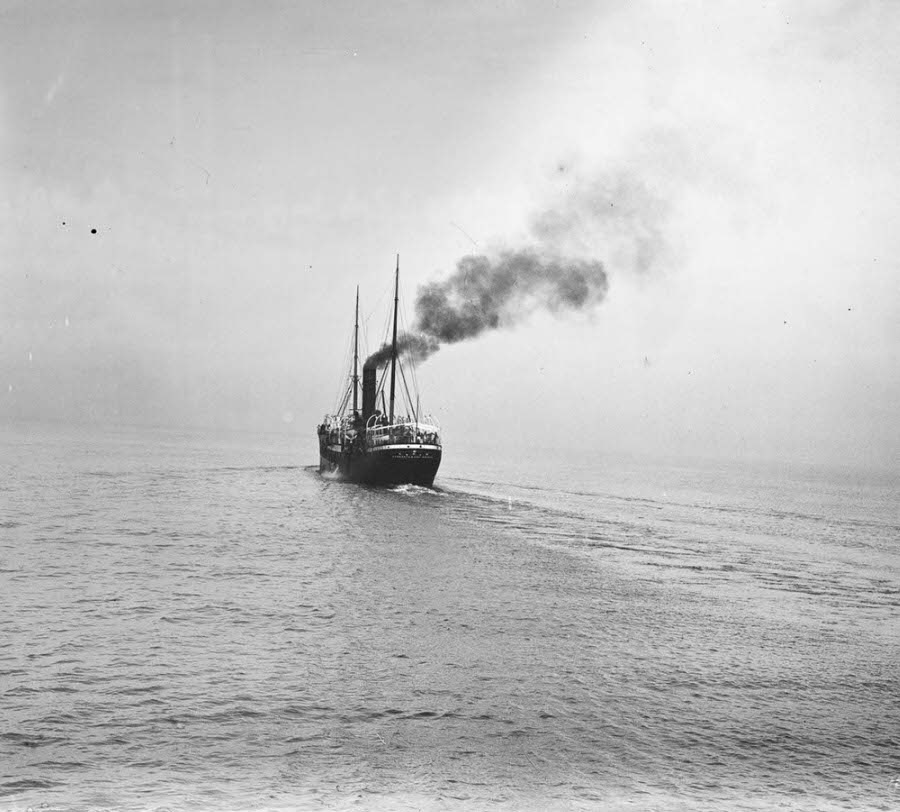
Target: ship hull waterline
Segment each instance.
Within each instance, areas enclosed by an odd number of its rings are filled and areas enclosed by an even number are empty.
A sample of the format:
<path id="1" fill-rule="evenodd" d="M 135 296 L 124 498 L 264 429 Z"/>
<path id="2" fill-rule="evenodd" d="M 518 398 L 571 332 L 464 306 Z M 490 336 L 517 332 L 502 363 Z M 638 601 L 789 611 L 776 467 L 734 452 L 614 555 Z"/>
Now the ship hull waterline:
<path id="1" fill-rule="evenodd" d="M 431 487 L 441 462 L 442 450 L 440 446 L 413 444 L 396 444 L 370 449 L 364 452 L 343 450 L 338 446 L 320 448 L 320 473 L 335 473 L 343 480 L 367 485 L 386 486 L 408 484 Z"/>

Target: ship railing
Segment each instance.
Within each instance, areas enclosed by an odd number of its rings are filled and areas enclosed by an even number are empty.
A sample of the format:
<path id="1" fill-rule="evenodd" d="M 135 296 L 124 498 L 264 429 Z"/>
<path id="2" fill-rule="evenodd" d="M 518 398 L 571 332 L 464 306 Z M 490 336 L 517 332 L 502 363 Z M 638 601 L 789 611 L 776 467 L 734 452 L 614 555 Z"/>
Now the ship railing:
<path id="1" fill-rule="evenodd" d="M 335 415 L 325 415 L 322 422 L 318 427 L 318 432 L 327 444 L 331 445 L 340 444 L 341 425 L 340 418 Z"/>
<path id="2" fill-rule="evenodd" d="M 341 418 L 337 415 L 325 415 L 322 424 L 319 426 L 326 431 L 331 431 L 339 429 L 341 424 Z"/>
<path id="3" fill-rule="evenodd" d="M 367 425 L 365 438 L 367 447 L 374 447 L 391 444 L 404 444 L 441 445 L 440 428 L 435 423 L 418 422 L 407 419 L 400 419 L 391 424 L 383 424 Z"/>
<path id="4" fill-rule="evenodd" d="M 358 435 L 363 432 L 357 415 L 325 415 L 322 422 L 318 427 L 318 432 L 329 445 L 339 445 L 344 448 L 354 444 Z"/>

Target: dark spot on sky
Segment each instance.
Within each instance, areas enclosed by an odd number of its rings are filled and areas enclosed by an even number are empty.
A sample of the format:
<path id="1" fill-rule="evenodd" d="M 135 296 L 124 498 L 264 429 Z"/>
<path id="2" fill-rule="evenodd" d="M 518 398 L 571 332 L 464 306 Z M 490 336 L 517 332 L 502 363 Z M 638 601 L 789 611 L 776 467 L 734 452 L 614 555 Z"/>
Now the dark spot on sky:
<path id="1" fill-rule="evenodd" d="M 91 230 L 91 234 L 95 234 L 97 233 L 97 229 L 96 228 L 92 228 Z"/>

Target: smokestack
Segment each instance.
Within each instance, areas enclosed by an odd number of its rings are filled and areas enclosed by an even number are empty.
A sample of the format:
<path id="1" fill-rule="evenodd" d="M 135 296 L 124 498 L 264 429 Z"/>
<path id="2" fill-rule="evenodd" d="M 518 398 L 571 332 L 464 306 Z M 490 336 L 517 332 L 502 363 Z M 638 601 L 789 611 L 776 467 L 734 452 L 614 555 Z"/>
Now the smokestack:
<path id="1" fill-rule="evenodd" d="M 377 380 L 376 382 L 377 371 L 377 367 L 364 367 L 363 372 L 363 420 L 367 421 L 375 411 L 376 407 L 376 392 Z"/>

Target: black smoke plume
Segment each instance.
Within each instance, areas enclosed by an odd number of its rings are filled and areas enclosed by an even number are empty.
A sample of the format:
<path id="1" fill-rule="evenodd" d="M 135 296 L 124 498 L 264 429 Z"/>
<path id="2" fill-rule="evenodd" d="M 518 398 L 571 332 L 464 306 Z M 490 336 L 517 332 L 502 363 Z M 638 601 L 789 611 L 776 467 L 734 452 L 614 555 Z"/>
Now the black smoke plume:
<path id="1" fill-rule="evenodd" d="M 459 260 L 455 273 L 444 281 L 427 284 L 418 291 L 416 309 L 419 331 L 441 343 L 453 343 L 476 337 L 483 332 L 515 324 L 534 309 L 542 307 L 554 311 L 566 309 L 577 310 L 601 302 L 608 289 L 607 274 L 599 261 L 571 260 L 543 256 L 532 249 L 502 253 L 495 260 L 483 255 L 470 255 Z"/>
<path id="2" fill-rule="evenodd" d="M 439 349 L 439 345 L 436 339 L 426 335 L 418 334 L 404 333 L 399 335 L 397 341 L 398 355 L 406 355 L 416 361 L 424 360 Z M 364 363 L 364 368 L 378 367 L 389 360 L 391 356 L 391 343 L 385 343 L 374 353 L 367 358 Z"/>
<path id="3" fill-rule="evenodd" d="M 544 308 L 554 312 L 562 310 L 579 310 L 602 302 L 608 288 L 607 275 L 601 262 L 544 256 L 536 251 L 527 249 L 500 253 L 495 259 L 481 254 L 461 257 L 454 273 L 446 280 L 426 284 L 419 290 L 415 306 L 418 332 L 398 337 L 398 353 L 408 355 L 419 361 L 426 359 L 446 343 L 454 343 L 476 337 L 483 332 L 515 324 L 535 309 Z M 390 359 L 391 346 L 388 342 L 366 360 L 365 367 L 378 366 Z"/>
<path id="4" fill-rule="evenodd" d="M 616 171 L 579 179 L 577 174 L 567 180 L 566 191 L 550 208 L 533 218 L 531 226 L 533 244 L 540 247 L 507 251 L 491 256 L 474 254 L 460 259 L 453 274 L 444 280 L 426 284 L 419 289 L 415 306 L 417 332 L 398 339 L 398 350 L 422 361 L 445 344 L 468 340 L 488 331 L 516 324 L 537 308 L 553 312 L 585 310 L 602 302 L 609 288 L 605 266 L 596 260 L 570 258 L 603 255 L 616 270 L 648 275 L 666 259 L 665 229 L 669 205 L 648 185 L 628 171 Z M 390 344 L 384 345 L 365 362 L 367 366 L 379 365 L 390 358 Z"/>

